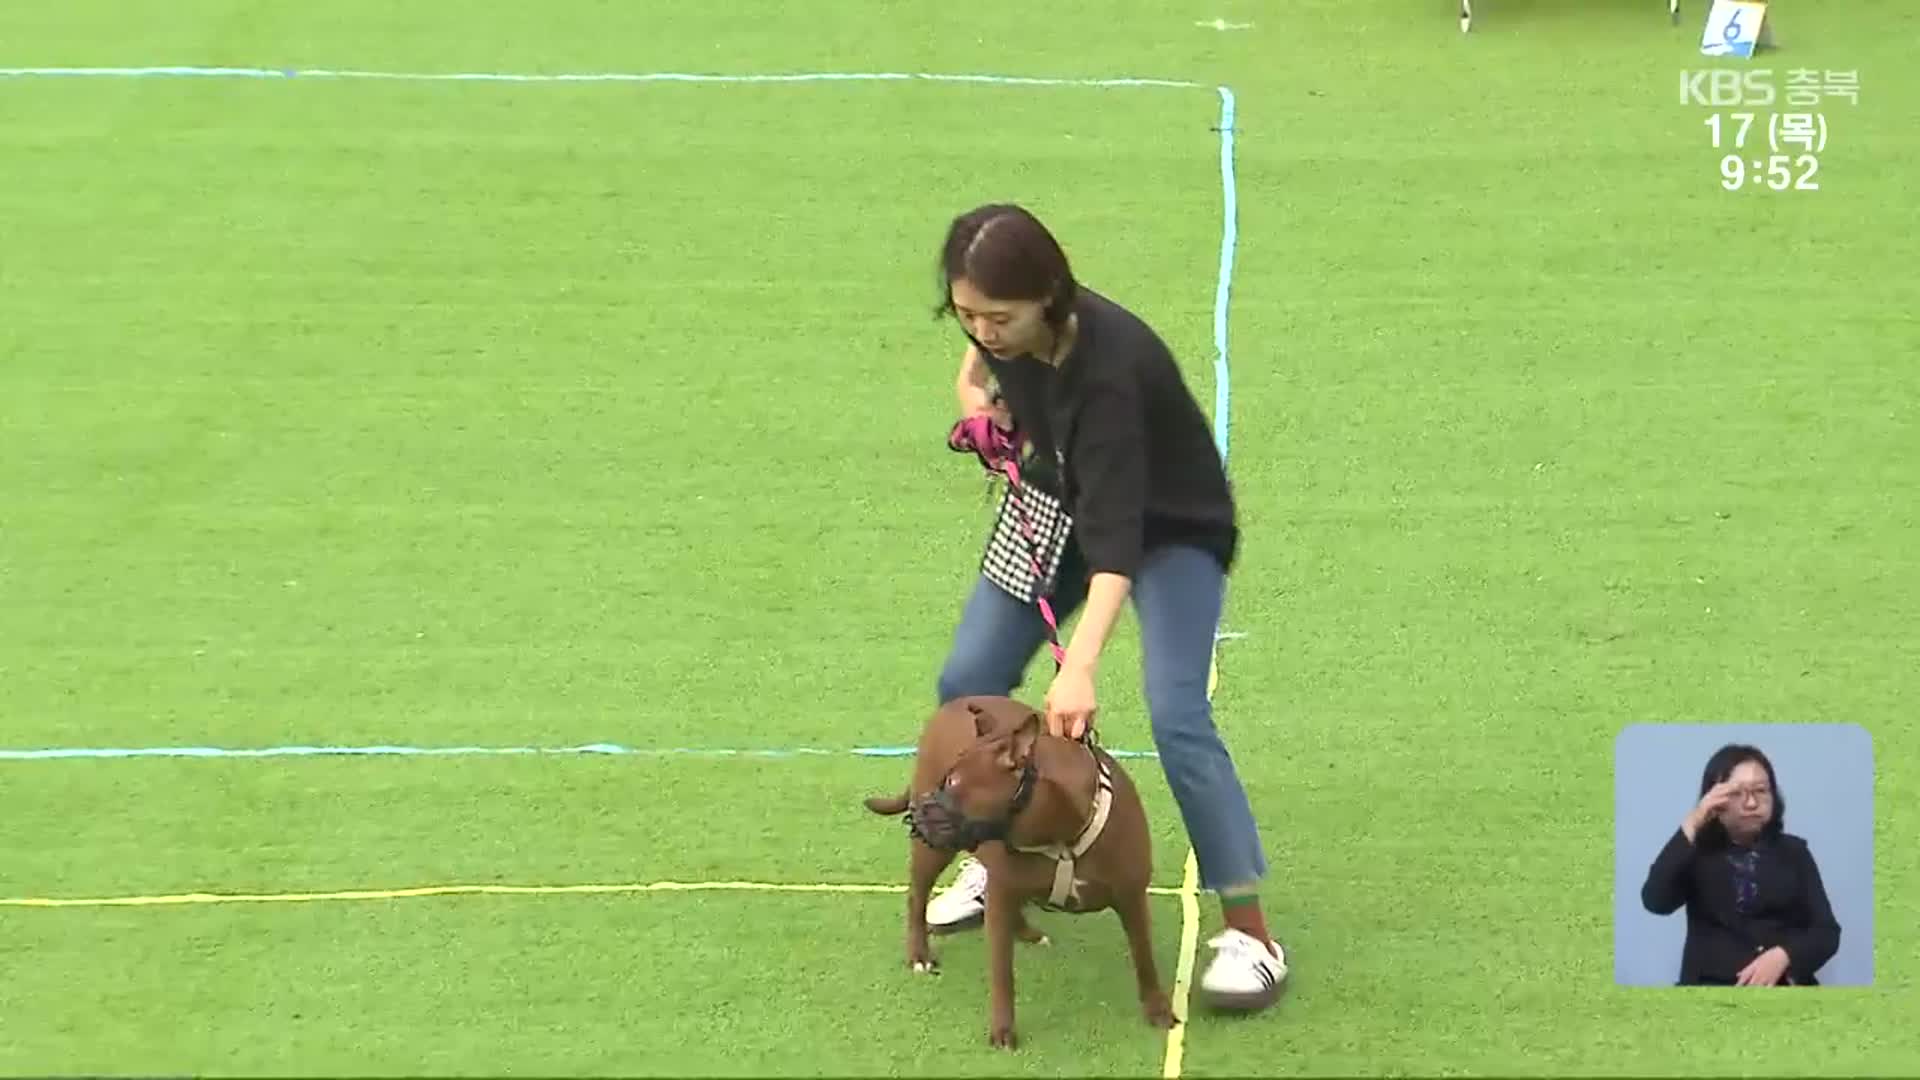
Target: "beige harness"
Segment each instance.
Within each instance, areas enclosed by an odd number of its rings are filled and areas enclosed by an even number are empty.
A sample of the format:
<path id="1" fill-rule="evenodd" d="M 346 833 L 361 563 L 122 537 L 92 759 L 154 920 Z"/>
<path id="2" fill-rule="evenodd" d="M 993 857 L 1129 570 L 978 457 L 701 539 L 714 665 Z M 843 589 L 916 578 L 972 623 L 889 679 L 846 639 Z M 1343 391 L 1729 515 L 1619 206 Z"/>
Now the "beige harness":
<path id="1" fill-rule="evenodd" d="M 1018 847 L 1013 850 L 1025 853 L 1045 855 L 1054 859 L 1056 863 L 1053 886 L 1045 906 L 1058 910 L 1066 909 L 1069 902 L 1077 902 L 1079 895 L 1079 880 L 1074 872 L 1076 860 L 1087 852 L 1099 838 L 1107 822 L 1112 803 L 1113 783 L 1111 764 L 1089 747 L 1089 753 L 1094 756 L 1098 770 L 1097 785 L 1090 818 L 1076 838 L 1069 844 L 1054 844 L 1035 847 Z"/>

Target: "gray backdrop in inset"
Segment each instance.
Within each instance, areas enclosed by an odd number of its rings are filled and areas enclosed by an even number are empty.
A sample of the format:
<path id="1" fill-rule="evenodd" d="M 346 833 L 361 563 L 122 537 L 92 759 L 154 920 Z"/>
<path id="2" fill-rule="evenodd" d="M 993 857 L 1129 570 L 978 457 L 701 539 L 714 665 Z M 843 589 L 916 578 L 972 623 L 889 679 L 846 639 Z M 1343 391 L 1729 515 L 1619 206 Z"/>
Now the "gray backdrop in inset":
<path id="1" fill-rule="evenodd" d="M 1707 760 L 1722 744 L 1744 743 L 1756 746 L 1771 759 L 1786 805 L 1784 829 L 1807 840 L 1842 931 L 1838 953 L 1816 974 L 1823 986 L 1869 986 L 1873 980 L 1873 759 L 1870 733 L 1857 724 L 1638 724 L 1625 727 L 1615 745 L 1615 974 L 1619 985 L 1672 986 L 1677 982 L 1685 928 L 1685 908 L 1665 917 L 1652 914 L 1641 905 L 1640 891 L 1653 860 L 1699 797 L 1699 781 Z"/>

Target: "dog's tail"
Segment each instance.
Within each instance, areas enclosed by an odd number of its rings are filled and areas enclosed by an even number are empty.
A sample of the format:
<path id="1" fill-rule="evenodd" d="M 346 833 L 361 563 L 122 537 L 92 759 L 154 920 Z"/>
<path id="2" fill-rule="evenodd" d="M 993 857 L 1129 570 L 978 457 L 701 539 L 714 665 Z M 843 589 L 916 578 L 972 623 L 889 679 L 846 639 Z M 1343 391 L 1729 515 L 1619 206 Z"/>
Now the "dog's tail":
<path id="1" fill-rule="evenodd" d="M 889 797 L 874 796 L 864 800 L 864 805 L 872 812 L 883 815 L 897 815 L 906 811 L 911 803 L 908 791 L 904 791 L 897 796 Z"/>

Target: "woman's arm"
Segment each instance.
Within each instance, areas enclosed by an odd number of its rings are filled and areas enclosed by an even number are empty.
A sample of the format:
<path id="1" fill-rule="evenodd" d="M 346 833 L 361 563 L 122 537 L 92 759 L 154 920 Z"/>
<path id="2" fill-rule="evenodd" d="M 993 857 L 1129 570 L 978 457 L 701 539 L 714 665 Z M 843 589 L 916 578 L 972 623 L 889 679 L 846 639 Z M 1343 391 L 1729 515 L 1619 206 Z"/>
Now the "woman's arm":
<path id="1" fill-rule="evenodd" d="M 1092 575 L 1087 596 L 1083 603 L 1079 622 L 1066 649 L 1065 661 L 1062 666 L 1093 675 L 1097 670 L 1099 656 L 1130 594 L 1131 579 L 1118 573 L 1100 572 Z"/>
<path id="2" fill-rule="evenodd" d="M 1145 507 L 1148 476 L 1145 410 L 1136 388 L 1128 381 L 1117 379 L 1090 389 L 1084 403 L 1069 459 L 1079 480 L 1079 496 L 1075 509 L 1075 530 L 1092 576 L 1079 621 L 1066 651 L 1066 663 L 1090 674 L 1130 594 L 1132 580 L 1143 560 Z"/>
<path id="3" fill-rule="evenodd" d="M 1144 525 L 1148 478 L 1144 408 L 1129 373 L 1122 368 L 1088 387 L 1077 411 L 1065 456 L 1073 480 L 1073 530 L 1089 574 L 1088 592 L 1047 699 L 1048 730 L 1075 739 L 1094 718 L 1098 661 L 1125 605 L 1144 556 Z"/>
<path id="4" fill-rule="evenodd" d="M 992 410 L 992 398 L 987 388 L 990 374 L 977 346 L 970 343 L 962 356 L 956 382 L 956 391 L 962 416 Z"/>
<path id="5" fill-rule="evenodd" d="M 1711 787 L 1684 817 L 1682 823 L 1656 858 L 1643 885 L 1642 896 L 1643 906 L 1654 914 L 1667 915 L 1683 907 L 1689 897 L 1690 887 L 1686 872 L 1693 856 L 1697 834 L 1726 804 L 1731 797 L 1733 782 L 1729 779 Z"/>
<path id="6" fill-rule="evenodd" d="M 1642 903 L 1646 910 L 1657 915 L 1669 915 L 1683 907 L 1689 898 L 1691 890 L 1687 873 L 1694 851 L 1690 832 L 1684 829 L 1676 829 L 1651 865 L 1642 889 Z"/>
<path id="7" fill-rule="evenodd" d="M 1791 935 L 1784 945 L 1790 961 L 1789 971 L 1795 982 L 1804 983 L 1809 979 L 1837 953 L 1841 931 L 1833 912 L 1815 859 L 1805 844 L 1796 844 L 1801 876 L 1801 903 L 1809 916 L 1807 928 Z"/>

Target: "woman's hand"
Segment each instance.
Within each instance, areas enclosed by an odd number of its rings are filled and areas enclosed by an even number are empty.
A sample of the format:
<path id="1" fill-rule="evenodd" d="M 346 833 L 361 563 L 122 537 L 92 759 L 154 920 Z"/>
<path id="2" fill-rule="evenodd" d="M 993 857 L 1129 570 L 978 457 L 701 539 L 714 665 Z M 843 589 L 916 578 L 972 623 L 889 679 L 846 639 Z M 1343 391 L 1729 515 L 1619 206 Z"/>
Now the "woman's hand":
<path id="1" fill-rule="evenodd" d="M 997 401 L 989 406 L 974 411 L 977 413 L 989 416 L 996 427 L 1005 432 L 1012 432 L 1014 428 L 1014 423 L 1010 413 L 1004 403 Z"/>
<path id="2" fill-rule="evenodd" d="M 1698 830 L 1720 813 L 1733 797 L 1737 784 L 1730 779 L 1710 789 L 1684 819 L 1681 828 L 1690 843 L 1694 840 Z"/>
<path id="3" fill-rule="evenodd" d="M 1069 664 L 1056 673 L 1045 700 L 1047 729 L 1050 734 L 1078 740 L 1092 727 L 1097 708 L 1092 670 Z"/>
<path id="4" fill-rule="evenodd" d="M 1776 946 L 1761 953 L 1737 974 L 1736 985 L 1745 986 L 1777 986 L 1790 967 L 1790 957 L 1781 947 Z"/>
<path id="5" fill-rule="evenodd" d="M 1011 432 L 1014 426 L 1011 415 L 1003 399 L 998 398 L 981 388 L 970 388 L 973 392 L 962 396 L 962 416 L 983 415 L 989 416 L 1000 430 Z"/>

